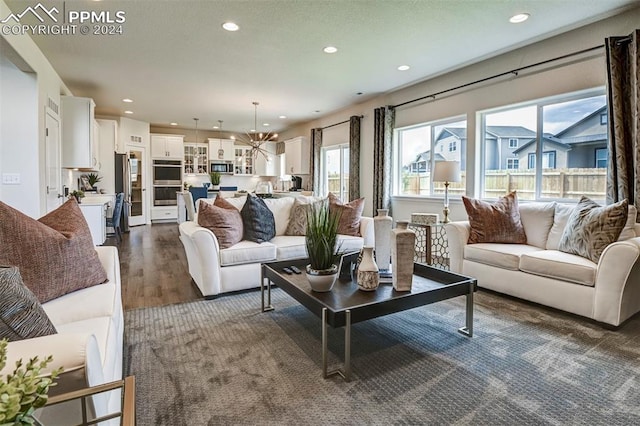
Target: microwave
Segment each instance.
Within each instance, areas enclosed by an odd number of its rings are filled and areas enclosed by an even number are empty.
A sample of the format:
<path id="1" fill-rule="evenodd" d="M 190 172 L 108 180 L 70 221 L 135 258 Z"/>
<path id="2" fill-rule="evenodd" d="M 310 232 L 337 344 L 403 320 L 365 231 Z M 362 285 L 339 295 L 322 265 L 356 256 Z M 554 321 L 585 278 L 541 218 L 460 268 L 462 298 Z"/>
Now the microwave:
<path id="1" fill-rule="evenodd" d="M 213 172 L 218 172 L 222 174 L 233 174 L 234 170 L 232 161 L 211 161 L 210 166 L 210 171 Z"/>

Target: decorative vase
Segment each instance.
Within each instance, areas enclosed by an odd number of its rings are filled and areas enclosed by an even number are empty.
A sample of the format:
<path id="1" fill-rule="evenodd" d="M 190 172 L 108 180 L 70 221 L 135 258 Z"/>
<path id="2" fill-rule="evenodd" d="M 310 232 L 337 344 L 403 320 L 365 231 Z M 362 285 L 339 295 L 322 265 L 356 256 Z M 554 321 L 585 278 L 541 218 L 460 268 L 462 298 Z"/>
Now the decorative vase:
<path id="1" fill-rule="evenodd" d="M 365 291 L 375 291 L 379 285 L 379 270 L 373 256 L 373 247 L 367 246 L 363 248 L 363 254 L 361 262 L 358 266 L 357 279 L 357 284 L 359 289 Z"/>
<path id="2" fill-rule="evenodd" d="M 207 182 L 205 182 L 201 185 L 204 185 L 202 186 L 208 190 L 211 185 L 211 183 Z"/>
<path id="3" fill-rule="evenodd" d="M 306 275 L 312 290 L 316 292 L 330 292 L 337 278 L 338 274 L 338 267 L 334 264 L 330 269 L 320 270 L 316 270 L 311 268 L 311 264 L 306 266 Z"/>
<path id="4" fill-rule="evenodd" d="M 378 215 L 373 218 L 374 222 L 375 244 L 375 260 L 380 271 L 384 271 L 389 269 L 391 251 L 390 246 L 390 241 L 393 219 L 388 214 L 389 209 L 377 209 Z"/>
<path id="5" fill-rule="evenodd" d="M 397 291 L 411 291 L 414 265 L 415 243 L 415 232 L 407 228 L 408 221 L 398 221 L 395 229 L 392 230 L 391 245 L 393 271 L 392 278 L 393 288 Z"/>

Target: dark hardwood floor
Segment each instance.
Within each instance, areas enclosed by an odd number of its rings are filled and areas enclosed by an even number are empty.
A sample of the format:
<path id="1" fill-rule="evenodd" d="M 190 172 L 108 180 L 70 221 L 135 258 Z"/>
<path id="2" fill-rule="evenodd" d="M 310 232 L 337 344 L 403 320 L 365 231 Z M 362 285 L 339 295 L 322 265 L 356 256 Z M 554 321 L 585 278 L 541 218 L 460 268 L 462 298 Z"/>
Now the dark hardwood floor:
<path id="1" fill-rule="evenodd" d="M 114 237 L 109 236 L 105 245 L 118 246 L 120 259 L 123 305 L 125 310 L 143 307 L 158 306 L 197 300 L 202 298 L 194 283 L 192 283 L 183 246 L 179 239 L 178 224 L 159 224 L 131 227 L 129 233 L 125 233 L 121 243 L 117 245 Z"/>

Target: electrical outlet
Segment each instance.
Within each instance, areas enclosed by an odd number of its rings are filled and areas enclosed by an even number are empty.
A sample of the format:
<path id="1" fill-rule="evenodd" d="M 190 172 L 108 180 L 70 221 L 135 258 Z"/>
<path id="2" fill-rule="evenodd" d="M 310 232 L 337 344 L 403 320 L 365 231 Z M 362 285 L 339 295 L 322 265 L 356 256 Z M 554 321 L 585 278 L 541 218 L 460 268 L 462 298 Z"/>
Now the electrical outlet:
<path id="1" fill-rule="evenodd" d="M 3 173 L 2 176 L 2 184 L 5 185 L 18 185 L 21 183 L 20 174 L 18 173 Z"/>

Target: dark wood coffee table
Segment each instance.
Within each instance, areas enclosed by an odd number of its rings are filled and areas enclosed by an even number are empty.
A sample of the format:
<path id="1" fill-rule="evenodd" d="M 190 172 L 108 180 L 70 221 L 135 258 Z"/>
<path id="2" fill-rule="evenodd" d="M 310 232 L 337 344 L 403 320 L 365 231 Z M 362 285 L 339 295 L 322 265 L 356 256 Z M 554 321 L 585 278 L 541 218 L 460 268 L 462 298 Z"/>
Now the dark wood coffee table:
<path id="1" fill-rule="evenodd" d="M 381 284 L 376 291 L 368 292 L 358 290 L 357 284 L 350 279 L 336 281 L 331 292 L 321 293 L 312 291 L 304 273 L 305 267 L 309 262 L 306 258 L 288 261 L 266 263 L 262 264 L 261 296 L 262 300 L 262 313 L 275 309 L 271 304 L 271 284 L 273 283 L 316 315 L 322 318 L 322 358 L 323 374 L 325 378 L 338 374 L 349 382 L 351 375 L 350 357 L 351 353 L 351 324 L 460 296 L 466 296 L 466 325 L 457 331 L 468 337 L 473 336 L 473 294 L 477 287 L 476 279 L 434 268 L 420 263 L 414 264 L 414 274 L 411 292 L 399 292 L 394 290 L 391 284 Z M 345 349 L 343 369 L 327 371 L 327 324 L 335 328 L 345 326 Z M 303 273 L 288 275 L 281 270 L 292 265 L 298 267 Z M 265 304 L 265 291 L 267 300 Z"/>

